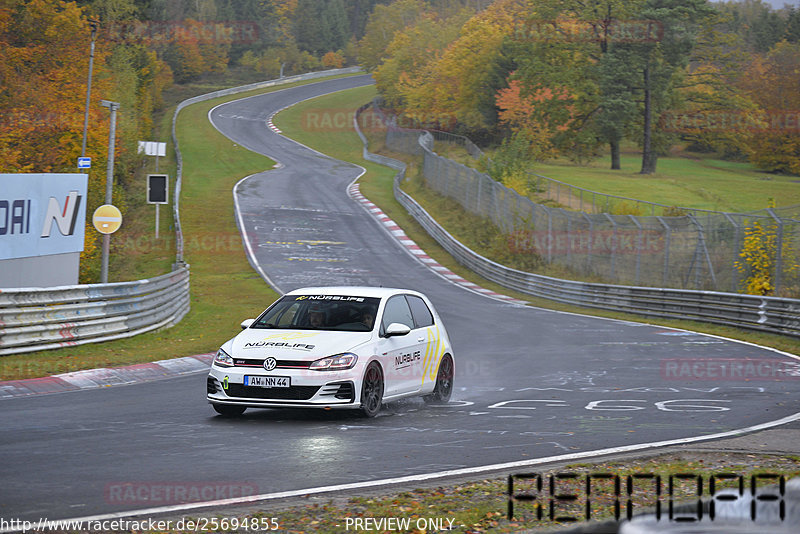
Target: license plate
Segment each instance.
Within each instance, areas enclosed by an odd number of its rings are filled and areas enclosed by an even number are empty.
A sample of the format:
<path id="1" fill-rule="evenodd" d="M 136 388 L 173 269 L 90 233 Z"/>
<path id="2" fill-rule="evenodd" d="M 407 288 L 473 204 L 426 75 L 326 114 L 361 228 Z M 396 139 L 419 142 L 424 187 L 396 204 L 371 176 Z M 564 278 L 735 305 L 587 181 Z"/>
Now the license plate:
<path id="1" fill-rule="evenodd" d="M 262 387 L 270 388 L 274 387 L 279 388 L 287 388 L 291 386 L 291 382 L 290 377 L 270 376 L 253 376 L 245 375 L 243 385 L 247 386 Z"/>

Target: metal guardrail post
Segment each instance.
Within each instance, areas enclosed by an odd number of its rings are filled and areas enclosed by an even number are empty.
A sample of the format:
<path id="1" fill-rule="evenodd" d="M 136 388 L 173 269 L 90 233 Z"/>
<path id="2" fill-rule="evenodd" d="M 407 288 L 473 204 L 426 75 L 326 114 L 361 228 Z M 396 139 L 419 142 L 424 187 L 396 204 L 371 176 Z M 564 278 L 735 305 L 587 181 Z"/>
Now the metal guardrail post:
<path id="1" fill-rule="evenodd" d="M 717 288 L 716 278 L 711 260 L 707 248 L 705 240 L 705 234 L 704 227 L 699 222 L 694 215 L 690 214 L 688 216 L 695 225 L 698 232 L 698 242 L 693 263 L 695 270 L 695 288 L 700 288 L 699 276 L 700 262 L 697 258 L 701 253 L 701 251 L 707 263 L 713 286 Z"/>
<path id="2" fill-rule="evenodd" d="M 586 260 L 586 268 L 587 272 L 591 272 L 592 259 L 593 241 L 593 222 L 591 218 L 585 213 L 583 213 L 584 218 L 585 218 L 589 225 L 589 233 L 588 248 Z"/>
<path id="3" fill-rule="evenodd" d="M 736 257 L 741 249 L 740 240 L 740 227 L 732 217 L 727 213 L 722 213 L 734 228 L 734 241 L 733 245 L 734 257 Z M 735 292 L 738 288 L 739 284 L 738 270 L 736 261 L 732 261 L 731 284 L 731 292 Z"/>
<path id="4" fill-rule="evenodd" d="M 617 241 L 617 225 L 612 216 L 607 213 L 602 214 L 610 221 L 613 227 L 612 243 L 611 264 L 611 270 L 610 277 L 613 279 L 616 275 L 616 263 Z"/>
<path id="5" fill-rule="evenodd" d="M 662 279 L 662 286 L 665 287 L 667 286 L 667 282 L 669 269 L 669 265 L 671 242 L 671 228 L 664 220 L 661 216 L 658 216 L 657 219 L 663 226 L 666 231 L 665 245 L 664 264 Z"/>
<path id="6" fill-rule="evenodd" d="M 635 283 L 638 285 L 640 282 L 640 271 L 642 248 L 643 230 L 642 226 L 638 221 L 636 217 L 632 215 L 629 215 L 633 223 L 638 227 L 637 246 L 637 254 L 635 270 Z"/>
<path id="7" fill-rule="evenodd" d="M 547 214 L 548 226 L 548 232 L 547 255 L 547 259 L 548 263 L 552 263 L 552 248 L 553 244 L 552 221 L 552 208 L 548 208 L 544 207 Z"/>
<path id="8" fill-rule="evenodd" d="M 765 210 L 774 220 L 777 226 L 776 229 L 775 273 L 774 278 L 774 290 L 777 294 L 780 291 L 782 283 L 782 273 L 783 265 L 782 267 L 783 260 L 782 256 L 783 242 L 783 223 L 781 219 L 777 217 L 771 207 Z"/>

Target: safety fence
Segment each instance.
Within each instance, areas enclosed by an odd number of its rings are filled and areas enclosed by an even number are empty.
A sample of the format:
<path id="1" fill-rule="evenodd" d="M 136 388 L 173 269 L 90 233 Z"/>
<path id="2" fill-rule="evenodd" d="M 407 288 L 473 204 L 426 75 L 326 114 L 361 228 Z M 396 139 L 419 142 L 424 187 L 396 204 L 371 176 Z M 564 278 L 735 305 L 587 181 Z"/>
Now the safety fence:
<path id="1" fill-rule="evenodd" d="M 547 299 L 586 307 L 628 312 L 657 317 L 696 320 L 800 337 L 800 300 L 796 299 L 708 291 L 602 284 L 558 279 L 512 269 L 492 261 L 472 251 L 457 240 L 438 224 L 432 216 L 399 187 L 405 176 L 405 163 L 369 152 L 367 139 L 359 129 L 359 115 L 372 105 L 368 103 L 357 111 L 354 125 L 364 145 L 363 154 L 365 159 L 399 169 L 394 181 L 394 196 L 431 236 L 461 264 L 487 279 L 520 292 Z M 418 153 L 427 153 L 433 141 L 432 135 L 417 131 L 415 135 Z M 407 152 L 413 153 L 414 149 L 409 144 Z M 387 130 L 387 146 L 391 145 Z"/>
<path id="2" fill-rule="evenodd" d="M 0 355 L 38 351 L 129 337 L 178 323 L 189 310 L 189 268 L 184 266 L 170 273 L 149 279 L 118 283 L 77 285 L 47 288 L 0 289 Z"/>
<path id="3" fill-rule="evenodd" d="M 736 292 L 756 279 L 767 280 L 776 294 L 797 294 L 800 290 L 800 207 L 766 209 L 749 213 L 732 213 L 672 208 L 674 216 L 602 212 L 599 200 L 592 204 L 574 201 L 583 197 L 580 191 L 564 191 L 575 205 L 572 210 L 538 203 L 473 168 L 458 163 L 436 153 L 433 144 L 445 142 L 465 145 L 464 138 L 443 132 L 433 132 L 393 127 L 390 118 L 371 123 L 385 125 L 385 144 L 390 150 L 423 156 L 422 170 L 427 186 L 456 201 L 467 211 L 492 221 L 508 238 L 510 248 L 514 253 L 534 255 L 538 261 L 564 266 L 577 276 L 623 284 Z M 533 192 L 544 183 L 539 176 L 530 175 L 522 186 Z M 610 203 L 623 212 L 637 205 Z M 555 181 L 549 179 L 547 189 L 552 193 Z M 744 251 L 754 258 L 749 262 L 742 257 Z"/>

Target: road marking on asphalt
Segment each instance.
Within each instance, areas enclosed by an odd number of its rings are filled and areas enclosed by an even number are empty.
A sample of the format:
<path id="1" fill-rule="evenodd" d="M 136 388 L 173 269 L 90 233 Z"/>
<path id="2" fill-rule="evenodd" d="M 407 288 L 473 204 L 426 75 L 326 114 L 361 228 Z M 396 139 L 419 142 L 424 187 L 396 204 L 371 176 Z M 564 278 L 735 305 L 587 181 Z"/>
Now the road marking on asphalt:
<path id="1" fill-rule="evenodd" d="M 377 487 L 423 482 L 444 478 L 465 476 L 521 468 L 525 468 L 557 462 L 568 462 L 601 456 L 612 455 L 718 439 L 734 437 L 744 434 L 776 427 L 800 420 L 800 412 L 796 414 L 774 421 L 736 430 L 710 435 L 624 446 L 552 456 L 534 459 L 447 470 L 436 472 L 351 483 L 323 486 L 225 499 L 149 508 L 115 513 L 65 519 L 63 521 L 101 521 L 136 516 L 141 516 L 188 511 L 203 508 L 249 504 L 259 502 L 346 491 L 360 490 Z M 14 532 L 3 528 L 0 532 Z"/>

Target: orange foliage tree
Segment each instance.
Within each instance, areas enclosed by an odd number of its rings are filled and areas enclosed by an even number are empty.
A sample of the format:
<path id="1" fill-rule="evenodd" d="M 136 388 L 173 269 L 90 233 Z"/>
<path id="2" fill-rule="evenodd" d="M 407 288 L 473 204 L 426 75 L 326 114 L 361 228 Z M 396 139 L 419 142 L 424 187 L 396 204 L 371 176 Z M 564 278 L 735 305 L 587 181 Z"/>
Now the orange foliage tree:
<path id="1" fill-rule="evenodd" d="M 86 88 L 90 31 L 81 9 L 74 4 L 53 0 L 33 0 L 0 8 L 0 48 L 4 51 L 0 67 L 0 172 L 74 172 L 81 147 Z M 99 42 L 95 54 L 94 94 L 107 94 L 110 87 L 109 73 L 104 64 L 109 50 Z M 91 129 L 89 146 L 97 146 L 104 135 L 103 130 Z M 100 124 L 103 108 L 90 106 L 91 124 Z M 101 149 L 94 153 L 91 149 L 87 155 L 102 157 Z"/>
<path id="2" fill-rule="evenodd" d="M 324 67 L 329 69 L 332 68 L 341 68 L 344 66 L 345 60 L 341 52 L 337 52 L 329 51 L 322 57 L 321 62 Z"/>
<path id="3" fill-rule="evenodd" d="M 468 129 L 484 129 L 492 127 L 496 119 L 495 114 L 494 90 L 505 84 L 506 73 L 496 67 L 501 60 L 503 43 L 512 33 L 516 25 L 522 21 L 528 9 L 525 0 L 498 0 L 465 22 L 461 28 L 458 35 L 430 64 L 428 78 L 424 84 L 406 82 L 404 89 L 408 114 L 432 117 L 441 117 L 440 122 L 457 123 Z"/>
<path id="4" fill-rule="evenodd" d="M 751 161 L 762 169 L 772 172 L 784 172 L 800 174 L 800 44 L 783 41 L 778 43 L 764 57 L 758 56 L 754 57 L 740 83 L 750 98 L 757 102 L 762 110 L 760 127 L 755 129 L 751 146 Z"/>
<path id="5" fill-rule="evenodd" d="M 528 153 L 532 159 L 543 160 L 556 156 L 558 151 L 553 139 L 559 134 L 568 131 L 574 119 L 574 108 L 570 103 L 575 97 L 567 87 L 539 87 L 524 94 L 520 80 L 511 79 L 508 88 L 498 91 L 496 99 L 499 110 L 500 122 L 529 142 Z"/>

